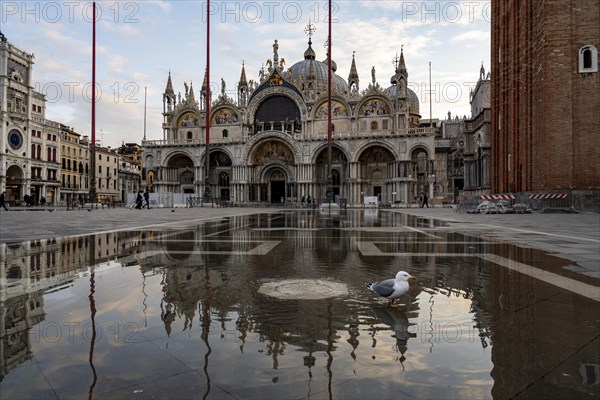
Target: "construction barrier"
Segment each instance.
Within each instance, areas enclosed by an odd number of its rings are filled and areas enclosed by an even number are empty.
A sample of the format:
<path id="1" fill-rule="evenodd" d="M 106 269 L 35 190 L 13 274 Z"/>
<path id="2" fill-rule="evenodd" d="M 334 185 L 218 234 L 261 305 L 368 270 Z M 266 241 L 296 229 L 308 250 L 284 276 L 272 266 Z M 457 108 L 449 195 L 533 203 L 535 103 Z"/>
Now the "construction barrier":
<path id="1" fill-rule="evenodd" d="M 538 194 L 529 194 L 528 196 L 530 207 L 533 209 L 539 210 L 543 212 L 549 209 L 567 209 L 571 208 L 571 204 L 567 193 L 542 193 Z"/>
<path id="2" fill-rule="evenodd" d="M 515 200 L 516 196 L 512 194 L 495 194 L 493 195 L 482 195 L 481 194 L 480 199 L 485 200 Z"/>

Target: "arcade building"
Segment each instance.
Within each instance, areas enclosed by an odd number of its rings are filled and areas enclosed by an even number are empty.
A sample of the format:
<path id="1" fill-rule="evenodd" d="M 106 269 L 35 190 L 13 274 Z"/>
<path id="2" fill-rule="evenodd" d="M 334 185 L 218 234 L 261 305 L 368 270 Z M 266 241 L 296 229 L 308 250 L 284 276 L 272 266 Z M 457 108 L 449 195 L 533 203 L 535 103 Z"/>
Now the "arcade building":
<path id="1" fill-rule="evenodd" d="M 159 140 L 144 140 L 142 161 L 145 174 L 144 184 L 154 193 L 185 193 L 200 197 L 205 194 L 205 184 L 209 185 L 211 197 L 238 202 L 276 203 L 301 200 L 309 196 L 316 201 L 326 198 L 328 167 L 328 60 L 318 61 L 312 46 L 310 24 L 308 46 L 301 60 L 287 67 L 285 59 L 279 56 L 279 42 L 274 41 L 271 57 L 259 72 L 259 81 L 247 80 L 244 63 L 237 86 L 237 101 L 226 95 L 226 84 L 221 78 L 221 90 L 217 98 L 211 101 L 208 116 L 206 112 L 206 74 L 198 98 L 191 84 L 184 83 L 184 93 L 175 93 L 170 72 L 163 96 L 163 138 Z M 376 196 L 380 202 L 409 202 L 421 193 L 426 193 L 432 198 L 435 179 L 434 128 L 420 127 L 419 98 L 408 86 L 408 72 L 403 51 L 394 58 L 395 73 L 390 79 L 390 85 L 384 88 L 377 82 L 375 68 L 371 70 L 369 84 L 362 88 L 353 53 L 348 80 L 336 74 L 337 66 L 332 59 L 332 189 L 337 199 L 352 204 L 361 203 L 366 196 Z M 209 145 L 206 145 L 206 118 L 210 118 Z M 209 157 L 208 180 L 206 174 L 206 157 Z"/>

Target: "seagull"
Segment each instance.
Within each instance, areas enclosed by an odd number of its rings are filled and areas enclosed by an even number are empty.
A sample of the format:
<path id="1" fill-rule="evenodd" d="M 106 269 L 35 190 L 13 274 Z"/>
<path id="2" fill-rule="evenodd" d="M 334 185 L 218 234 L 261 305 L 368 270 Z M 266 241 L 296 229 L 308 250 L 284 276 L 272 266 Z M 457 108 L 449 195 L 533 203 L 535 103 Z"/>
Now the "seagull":
<path id="1" fill-rule="evenodd" d="M 402 296 L 408 292 L 409 288 L 408 279 L 416 279 L 415 277 L 404 271 L 400 271 L 396 274 L 395 279 L 389 279 L 379 282 L 369 283 L 365 286 L 380 296 L 390 300 L 389 304 L 391 305 L 394 301 L 396 299 Z"/>

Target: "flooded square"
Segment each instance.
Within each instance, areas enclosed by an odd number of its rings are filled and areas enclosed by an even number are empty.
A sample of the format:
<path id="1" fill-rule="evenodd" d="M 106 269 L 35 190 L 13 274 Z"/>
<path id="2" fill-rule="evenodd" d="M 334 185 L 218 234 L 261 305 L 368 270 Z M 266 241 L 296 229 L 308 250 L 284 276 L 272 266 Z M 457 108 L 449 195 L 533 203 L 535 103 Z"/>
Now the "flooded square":
<path id="1" fill-rule="evenodd" d="M 571 261 L 536 250 L 442 230 L 445 222 L 374 210 L 343 210 L 330 214 L 305 209 L 231 217 L 176 229 L 131 230 L 1 245 L 1 357 L 0 392 L 5 399 L 103 399 L 140 398 L 282 399 L 511 398 L 598 398 L 600 382 L 600 314 L 590 281 L 564 269 Z M 365 287 L 366 283 L 392 278 L 401 270 L 416 276 L 408 293 L 392 305 Z M 553 272 L 564 271 L 558 279 Z"/>

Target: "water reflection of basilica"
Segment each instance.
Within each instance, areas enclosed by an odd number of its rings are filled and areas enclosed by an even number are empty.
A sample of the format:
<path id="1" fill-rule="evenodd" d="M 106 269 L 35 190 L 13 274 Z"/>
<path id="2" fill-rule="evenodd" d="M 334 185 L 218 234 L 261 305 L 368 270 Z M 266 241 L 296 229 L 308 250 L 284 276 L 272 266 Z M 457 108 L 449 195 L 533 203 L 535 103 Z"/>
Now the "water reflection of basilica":
<path id="1" fill-rule="evenodd" d="M 140 242 L 138 233 L 107 233 L 102 235 L 45 239 L 16 243 L 0 243 L 0 381 L 12 370 L 20 364 L 31 359 L 32 329 L 45 319 L 44 294 L 68 289 L 74 280 L 87 274 L 95 265 L 109 261 L 138 247 Z"/>
<path id="2" fill-rule="evenodd" d="M 160 304 L 161 317 L 166 334 L 171 335 L 176 324 L 185 331 L 195 329 L 209 347 L 211 341 L 219 342 L 228 338 L 236 340 L 242 353 L 247 345 L 261 343 L 261 353 L 272 358 L 272 368 L 277 369 L 281 358 L 292 349 L 303 352 L 305 365 L 309 370 L 316 364 L 315 354 L 325 354 L 331 358 L 344 342 L 352 347 L 354 355 L 360 344 L 375 347 L 382 334 L 395 337 L 399 361 L 405 361 L 409 339 L 416 337 L 410 320 L 430 310 L 420 310 L 415 303 L 404 309 L 366 308 L 342 301 L 286 301 L 270 298 L 257 294 L 258 285 L 267 278 L 308 277 L 319 272 L 320 266 L 329 265 L 327 272 L 329 277 L 343 281 L 348 268 L 356 261 L 357 253 L 356 241 L 364 237 L 386 239 L 389 235 L 357 231 L 356 226 L 382 226 L 378 218 L 371 220 L 360 213 L 335 216 L 325 221 L 316 213 L 300 211 L 273 215 L 263 214 L 244 219 L 233 218 L 182 231 L 156 233 L 145 245 L 146 252 L 153 255 L 144 259 L 141 267 L 145 274 L 161 274 L 162 298 Z M 460 268 L 437 271 L 435 256 L 425 260 L 408 260 L 407 270 L 420 269 L 422 274 L 435 277 L 429 284 L 438 288 L 437 295 L 456 296 L 473 301 L 474 318 L 478 321 L 473 328 L 483 347 L 490 345 L 489 316 L 479 311 L 473 287 L 483 287 L 487 284 L 478 280 L 476 270 L 465 274 Z M 414 241 L 388 244 L 390 251 L 419 252 L 425 254 L 445 253 L 469 247 L 469 243 L 453 244 L 417 242 L 416 237 Z M 250 257 L 251 251 L 265 241 L 281 242 L 266 257 Z M 413 302 L 421 293 L 418 287 L 411 292 Z M 364 314 L 373 314 L 372 318 L 365 318 Z"/>
<path id="3" fill-rule="evenodd" d="M 423 350 L 434 353 L 450 343 L 440 336 L 440 321 L 456 325 L 467 323 L 472 346 L 483 350 L 491 347 L 492 375 L 495 381 L 493 390 L 502 396 L 514 392 L 506 382 L 521 382 L 525 378 L 514 372 L 516 353 L 529 365 L 534 364 L 539 354 L 519 338 L 527 337 L 540 341 L 539 330 L 545 323 L 527 324 L 521 318 L 536 319 L 533 309 L 515 313 L 523 301 L 518 290 L 541 290 L 534 280 L 526 280 L 526 286 L 511 286 L 514 276 L 474 255 L 505 252 L 522 261 L 530 257 L 526 252 L 451 233 L 437 232 L 435 237 L 409 230 L 391 233 L 387 227 L 418 226 L 423 229 L 435 226 L 433 221 L 413 221 L 399 215 L 383 218 L 379 213 L 345 212 L 326 218 L 309 210 L 227 218 L 184 229 L 113 233 L 87 237 L 42 240 L 20 244 L 1 244 L 0 263 L 2 269 L 0 345 L 2 378 L 18 365 L 33 359 L 30 329 L 44 321 L 44 294 L 69 289 L 76 279 L 90 280 L 90 303 L 93 296 L 93 272 L 108 262 L 140 271 L 139 279 L 132 284 L 141 286 L 144 315 L 172 343 L 180 340 L 179 333 L 202 343 L 191 356 L 204 365 L 208 380 L 223 357 L 245 357 L 275 372 L 292 362 L 301 361 L 309 380 L 331 385 L 347 371 L 340 370 L 340 360 L 365 366 L 372 355 L 375 364 L 396 361 L 399 370 L 420 368 Z M 275 299 L 257 292 L 261 283 L 271 280 L 324 277 L 342 282 L 365 276 L 399 263 L 419 277 L 419 285 L 414 285 L 404 307 L 391 309 L 350 286 L 348 296 L 315 301 Z M 382 254 L 408 254 L 404 256 L 377 256 L 363 253 L 359 243 L 368 241 Z M 461 306 L 463 320 L 447 319 L 448 305 Z M 122 314 L 133 320 L 140 317 L 140 304 L 134 303 Z M 514 318 L 519 321 L 518 333 L 511 324 L 497 322 Z"/>

